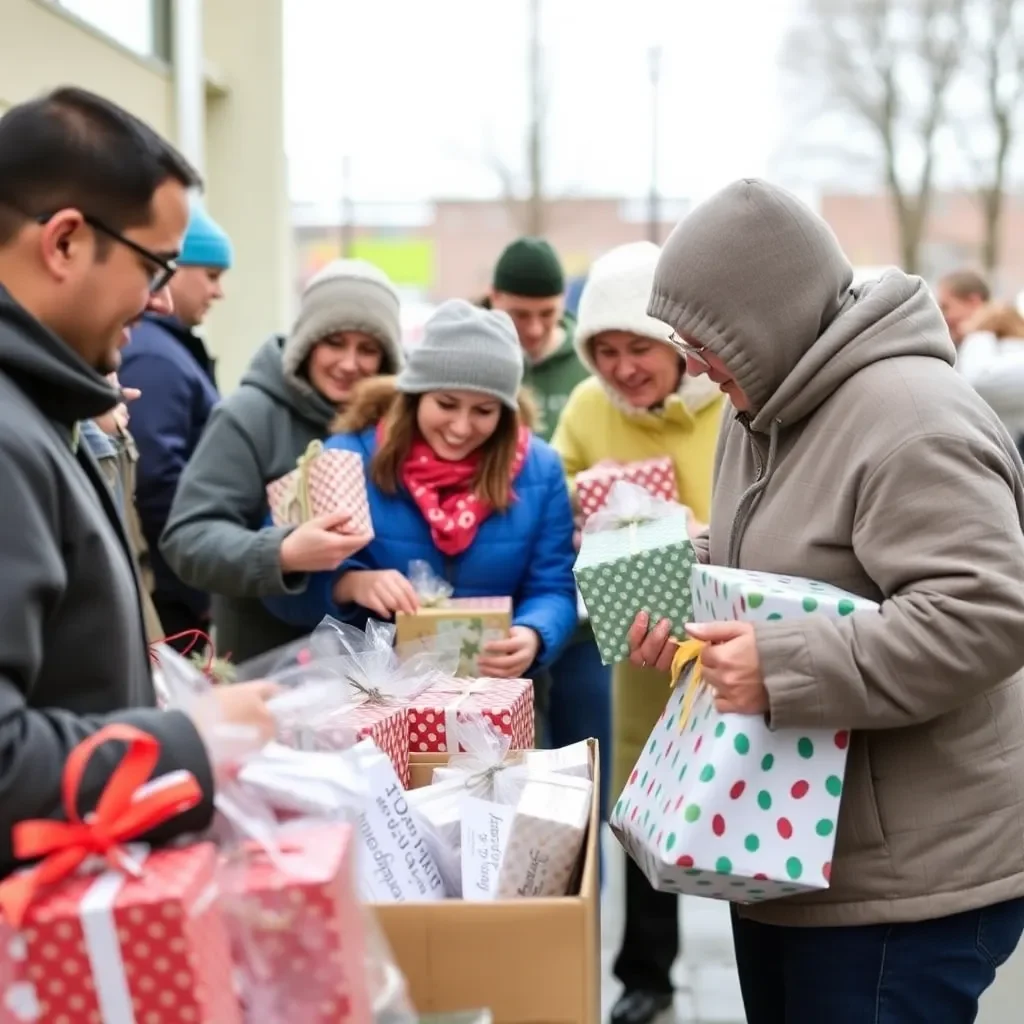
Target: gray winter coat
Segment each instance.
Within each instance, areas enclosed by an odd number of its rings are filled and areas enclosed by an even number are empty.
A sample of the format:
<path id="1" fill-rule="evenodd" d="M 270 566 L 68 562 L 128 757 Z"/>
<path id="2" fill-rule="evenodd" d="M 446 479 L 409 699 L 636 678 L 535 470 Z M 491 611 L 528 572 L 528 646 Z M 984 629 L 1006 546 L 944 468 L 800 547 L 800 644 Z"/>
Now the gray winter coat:
<path id="1" fill-rule="evenodd" d="M 263 527 L 268 510 L 265 485 L 291 471 L 311 440 L 325 438 L 337 410 L 308 386 L 304 390 L 283 375 L 281 355 L 284 338 L 272 337 L 260 348 L 237 389 L 213 411 L 199 446 L 182 475 L 161 544 L 161 551 L 176 574 L 189 585 L 212 594 L 218 653 L 238 663 L 297 638 L 305 632 L 278 621 L 265 610 L 260 598 L 304 591 L 308 578 L 305 574 L 281 574 L 280 547 L 291 528 Z"/>
<path id="2" fill-rule="evenodd" d="M 31 316 L 0 285 L 0 472 L 4 498 L 0 506 L 0 877 L 15 865 L 11 842 L 12 826 L 20 820 L 60 816 L 62 771 L 71 749 L 110 722 L 130 723 L 156 737 L 162 746 L 158 775 L 177 768 L 192 771 L 207 797 L 201 806 L 162 827 L 152 838 L 159 839 L 206 827 L 212 815 L 213 778 L 203 744 L 191 721 L 181 713 L 157 711 L 132 553 L 114 497 L 87 445 L 79 442 L 75 423 L 108 412 L 118 401 L 117 393 L 67 346 Z M 82 813 L 92 809 L 123 748 L 116 743 L 100 749 L 91 761 L 79 802 Z"/>

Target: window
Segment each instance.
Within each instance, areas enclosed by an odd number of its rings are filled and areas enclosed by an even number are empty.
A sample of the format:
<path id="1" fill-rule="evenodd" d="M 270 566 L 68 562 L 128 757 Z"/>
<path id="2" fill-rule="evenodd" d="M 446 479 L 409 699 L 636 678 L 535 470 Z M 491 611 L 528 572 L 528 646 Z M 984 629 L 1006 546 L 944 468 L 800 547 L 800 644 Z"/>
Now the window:
<path id="1" fill-rule="evenodd" d="M 144 57 L 150 57 L 169 62 L 171 46 L 171 0 L 49 0 L 56 6 L 103 33 L 128 49 Z"/>

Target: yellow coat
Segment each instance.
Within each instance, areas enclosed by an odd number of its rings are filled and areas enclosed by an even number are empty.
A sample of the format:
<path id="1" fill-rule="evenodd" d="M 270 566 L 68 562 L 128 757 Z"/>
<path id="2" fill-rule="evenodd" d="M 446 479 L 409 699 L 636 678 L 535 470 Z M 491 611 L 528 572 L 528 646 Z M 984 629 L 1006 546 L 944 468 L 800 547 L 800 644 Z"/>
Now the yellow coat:
<path id="1" fill-rule="evenodd" d="M 576 387 L 562 413 L 552 443 L 561 456 L 571 484 L 575 474 L 605 460 L 627 462 L 668 455 L 674 460 L 680 502 L 690 506 L 697 518 L 706 522 L 710 513 L 713 464 L 724 400 L 716 386 L 705 378 L 685 378 L 678 393 L 670 396 L 662 409 L 656 412 L 631 409 L 595 375 Z M 668 698 L 667 676 L 623 663 L 614 668 L 613 689 L 614 769 L 612 799 L 621 791 Z"/>

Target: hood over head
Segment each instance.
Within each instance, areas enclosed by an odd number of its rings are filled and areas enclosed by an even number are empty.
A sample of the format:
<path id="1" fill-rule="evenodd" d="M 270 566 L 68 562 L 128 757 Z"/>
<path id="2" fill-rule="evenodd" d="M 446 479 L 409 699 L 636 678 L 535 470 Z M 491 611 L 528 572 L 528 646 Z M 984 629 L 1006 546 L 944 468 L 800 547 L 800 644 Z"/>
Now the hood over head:
<path id="1" fill-rule="evenodd" d="M 703 346 L 723 361 L 752 404 L 748 416 L 753 429 L 769 434 L 772 423 L 785 428 L 810 414 L 849 378 L 872 363 L 899 356 L 930 356 L 954 364 L 955 353 L 941 314 L 924 281 L 895 269 L 887 272 L 878 280 L 853 288 L 853 271 L 829 226 L 790 192 L 755 178 L 733 183 L 698 206 L 676 226 L 665 245 L 656 271 L 647 313 L 666 322 L 687 341 Z"/>
<path id="2" fill-rule="evenodd" d="M 79 420 L 90 419 L 110 411 L 121 400 L 118 391 L 61 339 L 37 320 L 0 285 L 0 371 L 8 375 L 30 398 L 48 418 L 71 428 Z"/>
<path id="3" fill-rule="evenodd" d="M 595 260 L 590 269 L 579 302 L 574 343 L 580 360 L 600 382 L 613 405 L 627 416 L 643 416 L 647 411 L 632 405 L 600 374 L 594 361 L 591 343 L 596 336 L 607 331 L 624 331 L 661 343 L 679 353 L 679 345 L 673 342 L 674 332 L 666 323 L 649 315 L 647 308 L 661 249 L 648 240 L 616 247 Z M 684 370 L 677 393 L 688 412 L 695 413 L 720 397 L 718 387 L 703 377 L 689 377 Z"/>
<path id="4" fill-rule="evenodd" d="M 299 387 L 291 377 L 286 376 L 283 366 L 283 356 L 286 340 L 280 336 L 272 336 L 261 345 L 241 379 L 240 385 L 254 387 L 292 409 L 299 416 L 325 430 L 337 415 L 337 409 L 321 395 L 310 387 Z"/>

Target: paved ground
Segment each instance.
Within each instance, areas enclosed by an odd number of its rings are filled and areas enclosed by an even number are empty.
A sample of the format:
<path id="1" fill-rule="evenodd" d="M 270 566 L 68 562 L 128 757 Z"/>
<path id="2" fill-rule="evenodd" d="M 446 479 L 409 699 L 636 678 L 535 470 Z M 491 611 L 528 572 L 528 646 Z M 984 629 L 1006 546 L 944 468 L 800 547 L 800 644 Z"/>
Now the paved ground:
<path id="1" fill-rule="evenodd" d="M 694 898 L 682 898 L 682 954 L 676 970 L 677 997 L 675 1018 L 665 1017 L 664 1024 L 742 1024 L 744 1017 L 733 961 L 727 906 L 720 902 Z M 607 884 L 602 907 L 603 999 L 605 1015 L 619 994 L 619 985 L 611 975 L 611 966 L 621 938 L 623 893 L 623 853 L 615 839 L 609 834 L 604 838 L 607 861 Z"/>
<path id="2" fill-rule="evenodd" d="M 735 974 L 727 906 L 716 901 L 683 897 L 681 916 L 683 954 L 677 967 L 677 986 L 676 1015 L 657 1024 L 744 1024 L 744 1015 Z M 622 924 L 622 850 L 610 834 L 605 837 L 608 882 L 602 906 L 603 1000 L 606 1015 L 618 994 L 618 984 L 611 975 L 610 966 L 620 941 Z M 984 997 L 977 1024 L 1019 1024 L 1024 1015 L 1024 947 L 1000 972 L 995 985 Z"/>

